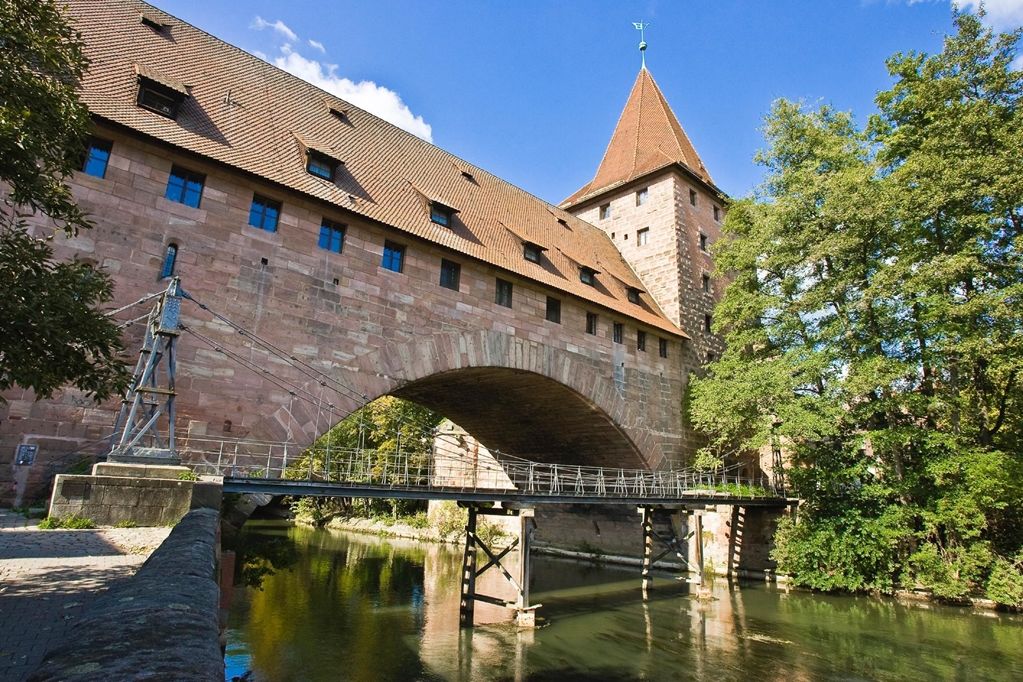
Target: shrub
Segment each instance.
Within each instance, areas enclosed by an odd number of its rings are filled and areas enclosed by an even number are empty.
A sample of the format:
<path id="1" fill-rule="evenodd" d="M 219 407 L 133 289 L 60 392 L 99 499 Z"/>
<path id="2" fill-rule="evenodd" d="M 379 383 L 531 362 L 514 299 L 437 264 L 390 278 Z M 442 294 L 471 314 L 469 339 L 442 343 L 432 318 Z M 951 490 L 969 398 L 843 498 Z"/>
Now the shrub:
<path id="1" fill-rule="evenodd" d="M 1001 557 L 996 559 L 987 584 L 987 596 L 998 604 L 1016 607 L 1023 607 L 1023 551 L 1021 551 L 1012 562 Z"/>
<path id="2" fill-rule="evenodd" d="M 96 526 L 92 519 L 71 514 L 64 517 L 48 517 L 42 520 L 39 525 L 39 529 L 94 529 Z"/>
<path id="3" fill-rule="evenodd" d="M 200 480 L 200 477 L 192 471 L 183 471 L 178 474 L 178 480 L 189 481 L 196 481 Z"/>

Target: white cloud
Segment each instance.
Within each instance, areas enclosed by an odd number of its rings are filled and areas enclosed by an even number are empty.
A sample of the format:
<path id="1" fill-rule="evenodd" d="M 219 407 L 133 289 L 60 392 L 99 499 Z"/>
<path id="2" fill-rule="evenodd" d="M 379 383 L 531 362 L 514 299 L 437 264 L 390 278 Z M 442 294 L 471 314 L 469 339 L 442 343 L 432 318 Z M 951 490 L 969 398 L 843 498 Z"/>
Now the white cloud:
<path id="1" fill-rule="evenodd" d="M 324 45 L 322 43 L 312 39 L 307 40 L 309 46 L 323 54 L 326 54 L 326 50 Z"/>
<path id="2" fill-rule="evenodd" d="M 251 23 L 250 28 L 257 30 L 263 30 L 269 28 L 282 36 L 288 40 L 294 42 L 299 38 L 296 33 L 279 19 L 273 22 L 266 21 L 261 17 L 257 15 Z"/>
<path id="3" fill-rule="evenodd" d="M 289 45 L 283 45 L 281 49 L 281 55 L 273 58 L 273 63 L 280 68 L 341 98 L 427 141 L 432 141 L 432 127 L 420 116 L 414 115 L 396 92 L 371 81 L 354 82 L 350 79 L 338 76 L 336 72 L 337 66 L 306 58 L 297 52 Z"/>
<path id="4" fill-rule="evenodd" d="M 962 9 L 977 12 L 982 4 L 987 14 L 985 21 L 994 28 L 1003 30 L 1016 28 L 1023 25 L 1023 0 L 953 0 L 952 4 L 957 5 Z"/>

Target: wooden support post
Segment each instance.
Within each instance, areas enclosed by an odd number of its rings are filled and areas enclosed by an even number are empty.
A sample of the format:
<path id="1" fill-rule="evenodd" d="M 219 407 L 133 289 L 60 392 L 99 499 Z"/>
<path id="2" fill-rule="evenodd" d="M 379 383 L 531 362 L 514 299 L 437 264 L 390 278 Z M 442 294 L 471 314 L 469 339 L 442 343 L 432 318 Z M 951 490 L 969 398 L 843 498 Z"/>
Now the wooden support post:
<path id="1" fill-rule="evenodd" d="M 533 520 L 533 509 L 522 509 L 519 513 L 519 536 L 518 540 L 519 556 L 518 584 L 519 588 L 516 603 L 516 624 L 521 627 L 535 627 L 535 615 L 536 607 L 530 607 L 529 600 L 530 565 L 530 551 Z"/>
<path id="2" fill-rule="evenodd" d="M 696 556 L 695 558 L 698 571 L 696 581 L 698 584 L 702 584 L 704 575 L 704 559 L 703 542 L 702 519 L 702 512 L 696 511 L 693 513 L 694 519 L 694 536 L 696 540 L 695 552 Z"/>
<path id="3" fill-rule="evenodd" d="M 644 600 L 647 596 L 647 593 L 652 584 L 651 570 L 653 561 L 652 560 L 654 536 L 653 533 L 653 510 L 649 507 L 641 507 L 644 542 L 642 572 L 642 588 Z"/>
<path id="4" fill-rule="evenodd" d="M 474 620 L 474 607 L 476 598 L 475 589 L 475 583 L 477 574 L 476 565 L 476 538 L 477 510 L 475 506 L 469 506 L 467 510 L 468 516 L 465 530 L 466 534 L 462 568 L 461 595 L 459 618 L 461 627 L 472 627 Z"/>

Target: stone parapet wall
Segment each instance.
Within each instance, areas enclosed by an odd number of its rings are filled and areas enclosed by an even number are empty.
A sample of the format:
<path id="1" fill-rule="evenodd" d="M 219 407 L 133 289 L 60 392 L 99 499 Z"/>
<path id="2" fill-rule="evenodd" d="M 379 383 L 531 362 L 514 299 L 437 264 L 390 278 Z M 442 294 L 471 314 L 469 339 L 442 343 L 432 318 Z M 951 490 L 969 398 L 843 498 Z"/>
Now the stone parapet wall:
<path id="1" fill-rule="evenodd" d="M 50 652 L 29 679 L 33 682 L 99 680 L 186 680 L 220 682 L 224 679 L 224 662 L 220 644 L 219 591 L 217 579 L 219 513 L 211 508 L 190 511 L 134 576 L 93 603 L 71 629 L 64 645 Z"/>
<path id="2" fill-rule="evenodd" d="M 166 526 L 175 524 L 191 510 L 202 508 L 219 510 L 223 486 L 214 482 L 139 477 L 58 475 L 55 480 L 49 511 L 51 517 L 61 517 L 73 514 L 89 518 L 99 525 L 114 525 L 124 522 L 131 522 L 139 526 Z"/>

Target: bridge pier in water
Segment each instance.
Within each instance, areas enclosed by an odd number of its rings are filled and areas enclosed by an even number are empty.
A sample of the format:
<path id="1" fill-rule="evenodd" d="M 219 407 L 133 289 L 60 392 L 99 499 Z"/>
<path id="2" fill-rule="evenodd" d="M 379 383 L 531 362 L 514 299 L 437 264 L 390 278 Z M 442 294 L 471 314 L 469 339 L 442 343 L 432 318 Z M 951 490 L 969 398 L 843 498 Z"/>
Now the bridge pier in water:
<path id="1" fill-rule="evenodd" d="M 693 578 L 686 578 L 687 582 L 702 586 L 704 573 L 703 546 L 702 510 L 693 507 L 656 505 L 639 507 L 638 511 L 642 516 L 643 548 L 642 579 L 642 589 L 645 600 L 653 582 L 651 571 L 656 563 L 673 554 L 682 564 L 688 573 L 694 574 Z M 695 559 L 690 562 L 687 541 L 695 541 Z M 676 530 L 676 517 L 679 525 Z M 685 524 L 681 524 L 684 516 Z"/>
<path id="2" fill-rule="evenodd" d="M 466 535 L 462 567 L 459 621 L 461 627 L 472 627 L 474 623 L 475 602 L 480 601 L 514 609 L 516 613 L 516 623 L 521 627 L 535 627 L 535 612 L 543 605 L 529 605 L 530 561 L 531 540 L 535 526 L 533 508 L 496 508 L 480 505 L 471 504 L 467 506 L 468 515 L 465 531 Z M 481 515 L 518 516 L 518 535 L 511 544 L 497 552 L 488 546 L 477 534 L 477 518 Z M 517 592 L 514 602 L 476 593 L 476 579 L 490 569 L 498 569 Z M 502 561 L 517 547 L 519 551 L 518 565 L 514 575 Z M 478 549 L 489 559 L 482 568 L 478 568 Z"/>

